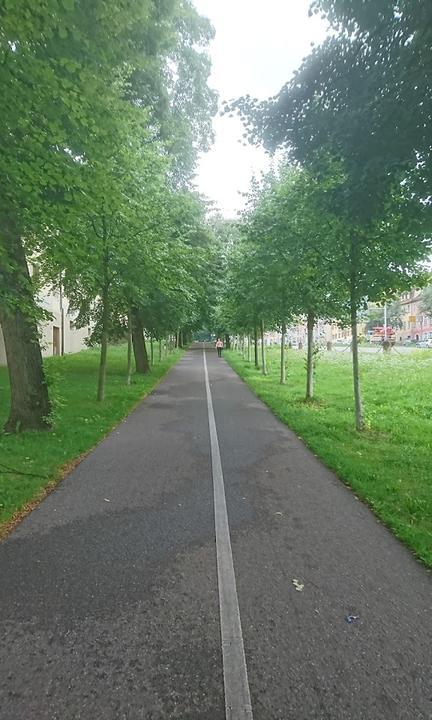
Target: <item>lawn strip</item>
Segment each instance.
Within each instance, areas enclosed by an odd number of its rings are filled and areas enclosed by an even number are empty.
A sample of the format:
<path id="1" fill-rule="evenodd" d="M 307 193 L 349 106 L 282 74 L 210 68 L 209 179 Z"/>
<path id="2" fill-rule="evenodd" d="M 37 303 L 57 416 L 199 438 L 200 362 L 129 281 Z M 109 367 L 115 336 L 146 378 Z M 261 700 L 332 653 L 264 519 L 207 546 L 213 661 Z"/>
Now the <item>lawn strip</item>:
<path id="1" fill-rule="evenodd" d="M 49 432 L 29 432 L 18 435 L 0 435 L 0 538 L 4 536 L 54 488 L 60 480 L 72 470 L 94 446 L 128 415 L 131 411 L 160 381 L 181 356 L 182 351 L 176 351 L 160 361 L 156 361 L 150 374 L 144 376 L 133 374 L 131 386 L 126 386 L 126 346 L 110 347 L 108 363 L 106 397 L 103 402 L 96 401 L 96 392 L 99 355 L 98 350 L 86 350 L 76 354 L 50 358 L 45 363 L 54 403 L 55 420 L 53 430 Z M 9 395 L 7 369 L 2 367 L 0 371 L 0 427 L 4 424 L 8 413 Z"/>
<path id="2" fill-rule="evenodd" d="M 362 433 L 355 432 L 350 353 L 326 353 L 319 357 L 316 370 L 316 401 L 310 404 L 304 402 L 305 386 L 305 359 L 303 351 L 288 351 L 287 366 L 288 374 L 286 387 L 279 384 L 279 350 L 274 348 L 268 351 L 268 376 L 264 376 L 236 352 L 226 352 L 225 357 L 232 367 L 273 412 L 299 436 L 311 450 L 371 507 L 379 519 L 407 544 L 428 567 L 432 567 L 432 406 L 430 400 L 430 388 L 432 384 L 432 351 L 419 351 L 410 355 L 391 354 L 388 358 L 384 354 L 361 355 L 363 395 L 368 429 Z"/>

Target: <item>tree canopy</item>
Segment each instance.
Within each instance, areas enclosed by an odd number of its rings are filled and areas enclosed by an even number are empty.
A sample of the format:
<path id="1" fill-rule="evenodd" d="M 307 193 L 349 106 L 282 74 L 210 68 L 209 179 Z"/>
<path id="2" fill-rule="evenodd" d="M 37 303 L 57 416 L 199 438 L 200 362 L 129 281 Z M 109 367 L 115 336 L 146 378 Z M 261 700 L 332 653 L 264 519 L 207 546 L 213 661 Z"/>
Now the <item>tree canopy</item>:
<path id="1" fill-rule="evenodd" d="M 48 0 L 42 3 L 29 0 L 18 4 L 6 1 L 1 4 L 0 43 L 0 82 L 3 93 L 0 118 L 4 131 L 0 140 L 0 173 L 3 194 L 0 200 L 0 245 L 1 273 L 0 317 L 7 350 L 12 394 L 11 413 L 6 427 L 10 430 L 49 427 L 50 407 L 41 359 L 37 324 L 40 318 L 34 286 L 26 262 L 36 258 L 43 278 L 54 286 L 62 283 L 79 315 L 78 322 L 92 322 L 95 336 L 102 344 L 99 396 L 102 400 L 108 340 L 134 311 L 137 346 L 146 348 L 143 333 L 148 322 L 152 332 L 178 332 L 178 326 L 195 324 L 201 300 L 194 263 L 201 269 L 205 242 L 201 201 L 190 189 L 198 151 L 207 149 L 212 141 L 211 119 L 216 109 L 216 96 L 208 84 L 210 64 L 206 49 L 214 31 L 188 0 L 128 0 L 127 4 L 108 0 Z M 157 319 L 154 306 L 166 299 L 165 316 Z M 171 300 L 174 293 L 184 298 L 183 302 Z"/>

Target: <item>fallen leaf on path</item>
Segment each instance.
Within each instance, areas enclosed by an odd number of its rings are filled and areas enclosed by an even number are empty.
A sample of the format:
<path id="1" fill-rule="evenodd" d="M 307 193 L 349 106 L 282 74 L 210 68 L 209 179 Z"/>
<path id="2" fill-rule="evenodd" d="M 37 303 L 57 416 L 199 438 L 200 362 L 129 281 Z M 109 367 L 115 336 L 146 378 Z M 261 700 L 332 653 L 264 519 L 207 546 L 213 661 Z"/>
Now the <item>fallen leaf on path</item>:
<path id="1" fill-rule="evenodd" d="M 283 513 L 279 511 L 278 511 L 274 513 L 276 515 L 274 516 L 282 517 L 283 515 Z"/>
<path id="2" fill-rule="evenodd" d="M 304 588 L 304 584 L 302 584 L 299 580 L 295 579 L 292 580 L 292 581 L 295 588 L 298 592 L 302 592 Z"/>
<path id="3" fill-rule="evenodd" d="M 110 499 L 106 498 L 104 498 L 105 503 L 106 502 L 110 502 Z"/>

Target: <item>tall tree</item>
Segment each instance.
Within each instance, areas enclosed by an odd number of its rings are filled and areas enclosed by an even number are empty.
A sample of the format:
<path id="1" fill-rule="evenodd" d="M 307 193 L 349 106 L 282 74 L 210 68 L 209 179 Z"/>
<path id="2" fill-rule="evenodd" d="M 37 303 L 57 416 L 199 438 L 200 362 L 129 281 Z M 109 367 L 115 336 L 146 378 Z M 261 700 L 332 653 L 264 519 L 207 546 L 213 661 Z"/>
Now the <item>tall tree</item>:
<path id="1" fill-rule="evenodd" d="M 383 1 L 358 3 L 353 0 L 324 0 L 314 3 L 315 8 L 326 11 L 334 26 L 334 33 L 304 61 L 299 70 L 276 97 L 262 103 L 247 97 L 233 103 L 244 119 L 251 142 L 262 142 L 270 149 L 284 146 L 293 162 L 302 164 L 318 179 L 335 176 L 340 178 L 327 195 L 327 208 L 335 220 L 339 238 L 339 269 L 349 297 L 348 307 L 353 338 L 353 372 L 357 429 L 364 427 L 360 387 L 357 336 L 358 311 L 367 299 L 380 301 L 415 281 L 418 265 L 429 254 L 431 221 L 430 160 L 431 149 L 429 131 L 432 111 L 430 33 L 430 6 L 410 0 L 393 5 Z"/>
<path id="2" fill-rule="evenodd" d="M 427 315 L 432 318 L 432 285 L 427 285 L 423 290 L 421 294 L 420 310 Z"/>
<path id="3" fill-rule="evenodd" d="M 89 138 L 102 156 L 106 149 L 111 155 L 121 149 L 113 141 L 113 123 L 116 119 L 121 127 L 124 114 L 110 111 L 122 103 L 126 114 L 131 106 L 139 114 L 155 140 L 164 139 L 166 149 L 172 143 L 174 122 L 181 112 L 181 127 L 197 130 L 198 141 L 191 144 L 188 153 L 184 144 L 177 165 L 188 169 L 176 174 L 183 179 L 190 176 L 196 151 L 205 145 L 216 98 L 208 88 L 209 63 L 204 49 L 212 33 L 208 23 L 200 18 L 187 0 L 159 3 L 154 0 L 131 0 L 125 7 L 112 0 L 96 0 L 92 3 L 76 0 L 40 4 L 26 0 L 20 3 L 3 3 L 1 10 L 0 37 L 0 82 L 3 93 L 0 115 L 3 131 L 0 143 L 0 175 L 2 183 L 2 197 L 0 203 L 0 243 L 5 283 L 1 298 L 1 319 L 7 346 L 11 385 L 11 411 L 7 429 L 48 428 L 49 402 L 38 343 L 37 312 L 28 275 L 26 256 L 32 253 L 31 239 L 36 236 L 45 249 L 62 228 L 64 214 L 78 193 L 86 194 L 84 166 L 95 157 L 89 157 Z M 177 121 L 177 138 L 183 136 Z M 21 376 L 21 388 L 16 384 Z"/>

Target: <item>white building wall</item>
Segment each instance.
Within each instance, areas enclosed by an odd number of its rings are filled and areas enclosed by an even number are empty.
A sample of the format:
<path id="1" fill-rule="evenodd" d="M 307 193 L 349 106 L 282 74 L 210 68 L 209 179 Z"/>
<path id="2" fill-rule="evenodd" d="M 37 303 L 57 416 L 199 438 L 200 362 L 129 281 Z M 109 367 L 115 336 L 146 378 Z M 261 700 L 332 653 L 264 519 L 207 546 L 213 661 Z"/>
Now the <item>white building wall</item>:
<path id="1" fill-rule="evenodd" d="M 60 354 L 61 348 L 61 319 L 60 298 L 58 294 L 45 293 L 39 300 L 40 305 L 52 314 L 52 320 L 42 323 L 40 328 L 41 332 L 41 347 L 43 356 L 48 357 L 56 354 Z M 63 298 L 64 316 L 64 353 L 74 353 L 78 352 L 86 347 L 84 341 L 86 337 L 90 334 L 91 329 L 86 327 L 81 329 L 75 328 L 74 322 L 75 316 L 68 312 L 69 304 L 67 298 Z M 7 365 L 6 356 L 2 332 L 0 327 L 0 365 Z"/>
<path id="2" fill-rule="evenodd" d="M 8 364 L 6 362 L 6 355 L 3 337 L 3 335 L 0 326 L 0 366 Z"/>

